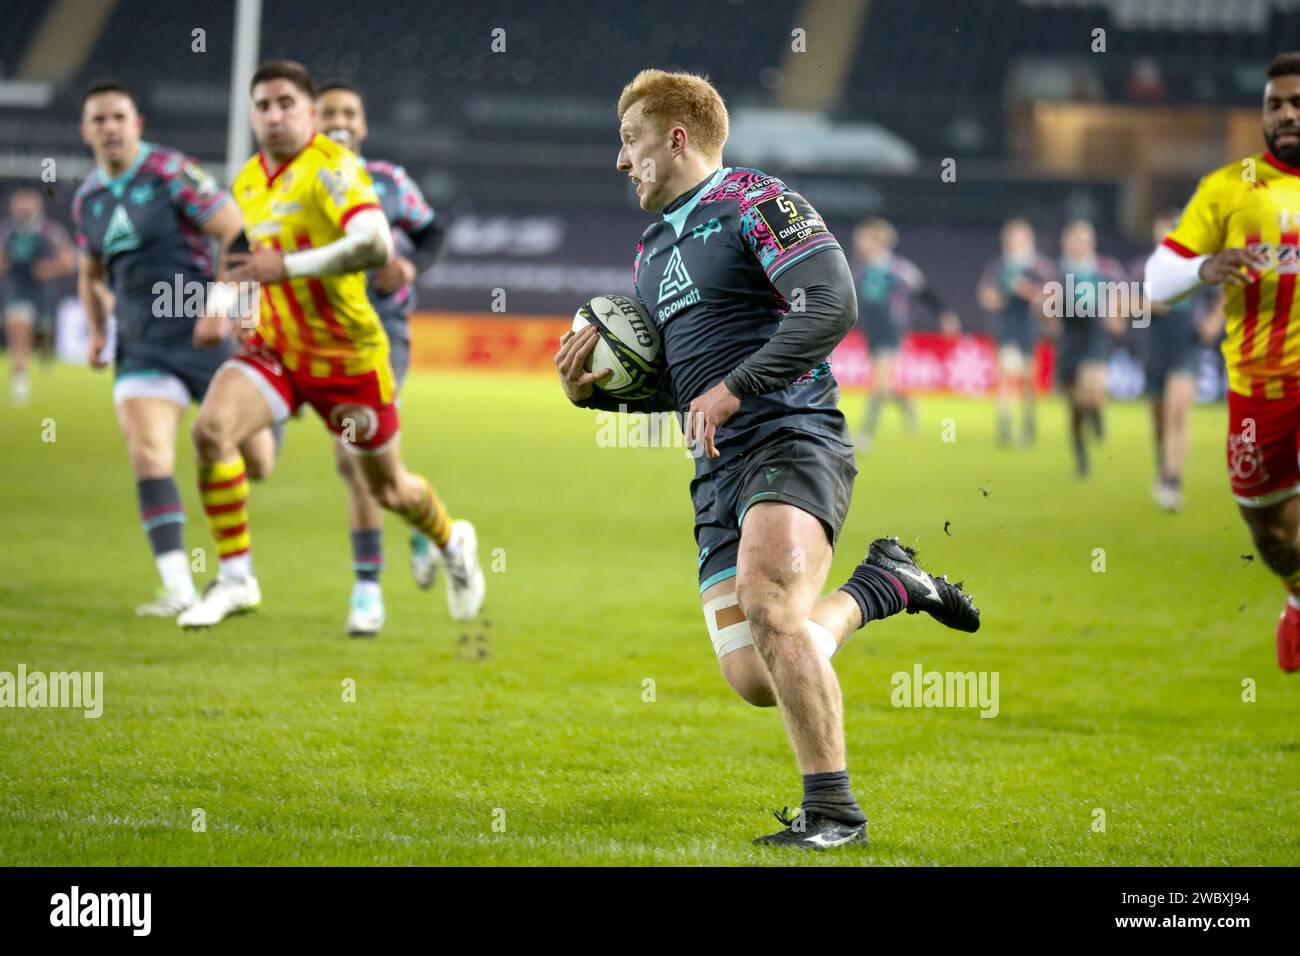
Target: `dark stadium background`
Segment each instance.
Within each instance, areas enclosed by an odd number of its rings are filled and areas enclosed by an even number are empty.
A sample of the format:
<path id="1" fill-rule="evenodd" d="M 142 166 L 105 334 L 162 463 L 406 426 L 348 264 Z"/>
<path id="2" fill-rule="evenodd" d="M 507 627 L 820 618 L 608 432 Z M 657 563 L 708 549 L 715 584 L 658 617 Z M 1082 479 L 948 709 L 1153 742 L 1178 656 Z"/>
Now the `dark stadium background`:
<path id="1" fill-rule="evenodd" d="M 1147 248 L 1152 213 L 1183 202 L 1204 170 L 1259 148 L 1258 99 L 1266 61 L 1300 37 L 1300 5 L 1290 0 L 1157 3 L 1138 0 L 850 0 L 832 5 L 840 48 L 828 50 L 813 4 L 760 0 L 627 4 L 542 0 L 529 3 L 269 0 L 263 6 L 260 58 L 287 57 L 304 62 L 319 79 L 347 76 L 366 90 L 371 131 L 366 153 L 404 164 L 452 227 L 448 256 L 420 279 L 422 308 L 472 313 L 489 311 L 492 288 L 507 288 L 511 314 L 568 314 L 589 295 L 628 287 L 634 244 L 646 222 L 615 162 L 617 93 L 636 70 L 649 65 L 707 73 L 732 110 L 733 134 L 725 160 L 782 175 L 808 196 L 847 246 L 853 224 L 865 216 L 885 215 L 901 229 L 900 251 L 918 263 L 972 332 L 989 329 L 974 300 L 975 279 L 997 248 L 997 226 L 1010 214 L 1027 214 L 1038 228 L 1041 250 L 1054 254 L 1059 226 L 1069 216 L 1084 215 L 1097 224 L 1100 251 L 1131 262 Z M 146 138 L 187 150 L 220 174 L 225 167 L 234 3 L 183 5 L 166 0 L 6 0 L 0 44 L 0 190 L 7 193 L 54 157 L 59 180 L 47 190 L 52 213 L 66 224 L 70 197 L 90 163 L 77 130 L 79 93 L 92 78 L 116 76 L 137 90 L 146 118 Z M 808 28 L 808 51 L 791 51 L 795 24 Z M 945 159 L 956 160 L 957 184 L 939 178 Z M 506 52 L 490 49 L 496 28 L 505 30 Z M 925 309 L 915 309 L 916 328 L 934 326 Z M 192 50 L 193 30 L 202 28 L 206 52 Z M 1098 29 L 1104 30 L 1105 52 L 1094 52 Z"/>

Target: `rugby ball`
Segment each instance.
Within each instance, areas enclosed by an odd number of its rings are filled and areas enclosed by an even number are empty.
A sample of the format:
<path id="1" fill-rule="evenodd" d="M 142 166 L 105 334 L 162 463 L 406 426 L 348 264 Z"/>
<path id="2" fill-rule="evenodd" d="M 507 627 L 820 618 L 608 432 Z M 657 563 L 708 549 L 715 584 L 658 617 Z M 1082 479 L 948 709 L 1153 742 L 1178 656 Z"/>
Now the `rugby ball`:
<path id="1" fill-rule="evenodd" d="M 661 338 L 654 322 L 635 299 L 620 295 L 595 296 L 583 305 L 574 316 L 572 330 L 576 332 L 589 325 L 596 326 L 600 338 L 584 365 L 586 371 L 613 369 L 613 374 L 597 387 L 602 391 L 618 398 L 642 398 L 653 394 L 662 383 L 664 375 Z"/>

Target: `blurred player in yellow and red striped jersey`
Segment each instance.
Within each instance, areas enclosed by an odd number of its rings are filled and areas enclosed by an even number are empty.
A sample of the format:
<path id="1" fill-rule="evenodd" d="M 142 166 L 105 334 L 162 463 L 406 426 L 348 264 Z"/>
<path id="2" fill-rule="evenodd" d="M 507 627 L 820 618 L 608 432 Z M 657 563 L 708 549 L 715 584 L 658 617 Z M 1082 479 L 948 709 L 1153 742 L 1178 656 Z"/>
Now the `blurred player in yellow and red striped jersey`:
<path id="1" fill-rule="evenodd" d="M 387 337 L 366 293 L 366 270 L 386 265 L 392 253 L 392 237 L 369 176 L 354 153 L 315 131 L 315 86 L 305 67 L 285 60 L 263 64 L 251 79 L 252 124 L 260 149 L 234 180 L 231 191 L 243 214 L 250 252 L 228 254 L 222 279 L 260 284 L 260 317 L 243 350 L 219 369 L 193 427 L 201 492 L 220 555 L 220 572 L 199 601 L 177 618 L 182 627 L 212 626 L 229 615 L 260 605 L 260 589 L 252 573 L 243 462 L 237 447 L 243 437 L 309 403 L 355 457 L 373 498 L 435 542 L 448 573 L 448 598 L 453 618 L 472 618 L 481 608 L 484 586 L 473 525 L 453 521 L 427 479 L 407 471 L 400 458 L 395 388 Z"/>
<path id="2" fill-rule="evenodd" d="M 1207 285 L 1223 285 L 1227 336 L 1222 348 L 1229 376 L 1227 461 L 1234 494 L 1261 556 L 1284 583 L 1290 595 L 1277 630 L 1278 662 L 1285 671 L 1300 671 L 1300 377 L 1300 307 L 1295 286 L 1300 269 L 1300 52 L 1278 55 L 1269 67 L 1263 107 L 1263 134 L 1268 150 L 1225 166 L 1203 178 L 1177 224 L 1147 262 L 1146 279 L 1153 302 L 1174 302 Z"/>
<path id="3" fill-rule="evenodd" d="M 370 177 L 395 241 L 403 244 L 386 266 L 369 272 L 367 293 L 388 338 L 390 361 L 399 393 L 409 365 L 410 343 L 408 318 L 416 303 L 415 277 L 436 260 L 445 234 L 441 217 L 437 216 L 412 178 L 400 166 L 362 154 L 362 145 L 369 135 L 363 91 L 347 80 L 330 80 L 320 89 L 317 100 L 318 127 L 330 140 L 355 152 Z M 355 579 L 349 603 L 347 633 L 359 636 L 377 634 L 385 618 L 380 576 L 384 566 L 383 511 L 370 494 L 359 468 L 343 442 L 335 443 L 335 464 L 348 489 L 347 511 Z M 430 588 L 437 575 L 437 551 L 423 534 L 411 532 L 411 570 L 418 587 Z"/>
<path id="4" fill-rule="evenodd" d="M 262 151 L 247 162 L 231 186 L 244 215 L 249 240 L 283 255 L 321 248 L 336 240 L 354 216 L 380 207 L 369 176 L 350 151 L 314 130 L 309 140 L 290 158 L 272 169 Z M 383 396 L 391 397 L 392 381 L 386 365 L 389 344 L 366 294 L 366 273 L 359 270 L 341 273 L 297 276 L 263 286 L 257 337 L 279 355 L 286 369 L 319 379 L 377 371 Z"/>

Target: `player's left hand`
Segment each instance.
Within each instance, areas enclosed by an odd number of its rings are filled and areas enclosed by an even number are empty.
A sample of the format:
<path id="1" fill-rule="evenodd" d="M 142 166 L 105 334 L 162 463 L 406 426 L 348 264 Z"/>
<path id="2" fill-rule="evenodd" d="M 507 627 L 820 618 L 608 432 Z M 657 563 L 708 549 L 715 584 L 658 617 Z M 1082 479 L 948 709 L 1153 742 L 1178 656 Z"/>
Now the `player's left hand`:
<path id="1" fill-rule="evenodd" d="M 714 442 L 716 430 L 733 416 L 740 406 L 741 400 L 731 392 L 723 381 L 693 400 L 690 405 L 686 417 L 685 438 L 688 448 L 699 442 L 708 458 L 715 459 L 721 456 Z"/>
<path id="2" fill-rule="evenodd" d="M 280 282 L 288 278 L 282 254 L 267 246 L 254 244 L 251 248 L 251 253 L 228 253 L 226 281 L 243 282 Z"/>
<path id="3" fill-rule="evenodd" d="M 955 312 L 948 310 L 939 316 L 939 326 L 942 334 L 948 337 L 954 337 L 958 335 L 961 327 L 959 318 Z"/>
<path id="4" fill-rule="evenodd" d="M 375 290 L 382 295 L 388 295 L 394 293 L 414 281 L 416 274 L 415 266 L 411 261 L 401 256 L 394 256 L 387 264 L 373 271 L 372 277 Z"/>

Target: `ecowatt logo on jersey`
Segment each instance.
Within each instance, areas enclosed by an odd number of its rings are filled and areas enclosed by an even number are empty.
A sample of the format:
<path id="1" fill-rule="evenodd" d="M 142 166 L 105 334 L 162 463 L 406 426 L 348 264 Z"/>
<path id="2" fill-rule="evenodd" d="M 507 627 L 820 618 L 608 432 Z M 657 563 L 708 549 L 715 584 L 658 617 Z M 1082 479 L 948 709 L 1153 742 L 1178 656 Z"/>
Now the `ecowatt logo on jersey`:
<path id="1" fill-rule="evenodd" d="M 692 288 L 693 282 L 683 263 L 679 249 L 674 245 L 659 286 L 658 301 L 662 302 L 669 297 L 678 295 L 691 287 L 690 293 L 679 298 L 660 308 L 656 315 L 656 322 L 661 325 L 680 310 L 699 301 L 701 296 L 699 288 Z"/>

